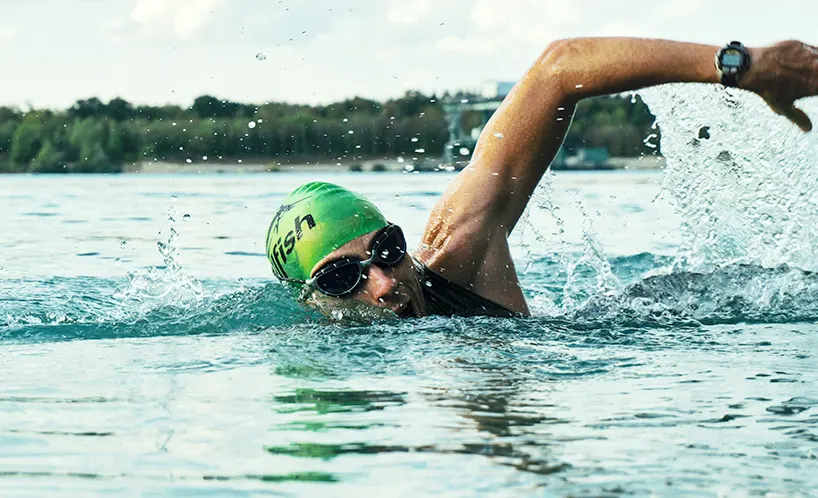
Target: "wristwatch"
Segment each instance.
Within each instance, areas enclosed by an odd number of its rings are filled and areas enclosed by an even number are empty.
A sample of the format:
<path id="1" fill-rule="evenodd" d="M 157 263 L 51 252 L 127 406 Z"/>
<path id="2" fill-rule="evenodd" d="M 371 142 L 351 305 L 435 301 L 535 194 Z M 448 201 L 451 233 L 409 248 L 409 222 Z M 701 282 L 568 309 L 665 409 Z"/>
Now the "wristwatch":
<path id="1" fill-rule="evenodd" d="M 737 87 L 740 80 L 750 67 L 751 63 L 750 55 L 741 42 L 733 41 L 718 51 L 715 57 L 715 64 L 722 82 L 726 86 L 733 87 Z"/>

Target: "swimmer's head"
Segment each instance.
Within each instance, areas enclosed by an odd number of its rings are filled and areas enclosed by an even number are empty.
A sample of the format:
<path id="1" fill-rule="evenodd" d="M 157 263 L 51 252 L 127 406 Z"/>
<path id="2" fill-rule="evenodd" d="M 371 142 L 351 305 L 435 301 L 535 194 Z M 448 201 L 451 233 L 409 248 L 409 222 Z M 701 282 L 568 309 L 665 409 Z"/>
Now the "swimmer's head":
<path id="1" fill-rule="evenodd" d="M 299 283 L 306 289 L 305 282 L 311 279 L 316 273 L 342 258 L 350 258 L 364 261 L 371 257 L 371 245 L 379 236 L 388 235 L 391 226 L 377 207 L 362 196 L 337 185 L 321 182 L 311 182 L 296 189 L 285 198 L 272 220 L 267 232 L 266 254 L 276 277 L 286 282 Z M 311 287 L 306 302 L 323 308 L 364 304 L 372 307 L 390 309 L 400 315 L 419 315 L 423 298 L 410 256 L 406 255 L 396 264 L 391 266 L 372 264 L 364 268 L 363 276 L 354 290 L 341 298 L 328 296 Z"/>
<path id="2" fill-rule="evenodd" d="M 266 253 L 274 274 L 279 279 L 307 280 L 316 264 L 326 256 L 355 238 L 385 227 L 388 223 L 377 207 L 365 198 L 340 186 L 323 182 L 310 182 L 296 189 L 285 198 L 272 220 L 267 232 Z"/>

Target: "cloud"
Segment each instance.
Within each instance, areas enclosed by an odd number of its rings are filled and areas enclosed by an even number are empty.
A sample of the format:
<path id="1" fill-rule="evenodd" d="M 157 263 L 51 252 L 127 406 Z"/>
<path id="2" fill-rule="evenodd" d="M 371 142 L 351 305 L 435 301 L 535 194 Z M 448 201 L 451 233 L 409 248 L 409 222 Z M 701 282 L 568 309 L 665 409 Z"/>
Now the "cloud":
<path id="1" fill-rule="evenodd" d="M 581 28 L 582 24 L 587 24 L 587 17 L 582 15 L 586 8 L 595 4 L 603 4 L 602 0 L 575 0 L 574 3 L 543 0 L 507 0 L 500 2 L 493 0 L 475 0 L 467 5 L 463 3 L 463 10 L 470 23 L 457 33 L 451 33 L 438 40 L 437 48 L 443 51 L 474 55 L 484 55 L 493 53 L 525 50 L 529 48 L 543 48 L 551 41 Z"/>
<path id="2" fill-rule="evenodd" d="M 477 28 L 487 37 L 536 44 L 542 44 L 553 39 L 562 27 L 579 25 L 583 19 L 577 4 L 590 2 L 563 2 L 536 0 L 507 0 L 503 3 L 492 0 L 478 0 L 471 12 L 471 18 Z"/>
<path id="3" fill-rule="evenodd" d="M 444 52 L 450 52 L 473 55 L 481 55 L 494 53 L 497 49 L 497 43 L 493 40 L 482 37 L 471 36 L 461 37 L 449 35 L 438 40 L 436 44 L 437 49 Z"/>
<path id="4" fill-rule="evenodd" d="M 120 0 L 0 0 L 0 49 L 0 68 L 17 68 L 5 78 L 0 104 L 33 102 L 37 105 L 61 107 L 94 94 L 106 99 L 117 95 L 138 102 L 187 104 L 203 92 L 235 100 L 262 102 L 268 100 L 323 103 L 356 95 L 377 98 L 396 96 L 408 89 L 438 91 L 470 88 L 485 80 L 518 79 L 551 41 L 565 37 L 625 35 L 668 38 L 720 45 L 734 38 L 753 46 L 796 37 L 816 44 L 814 24 L 818 3 L 813 0 L 779 0 L 774 4 L 742 11 L 742 22 L 725 31 L 725 21 L 735 14 L 734 5 L 696 0 L 666 0 L 645 4 L 613 0 L 355 0 Z M 60 85 L 53 85 L 54 73 L 64 77 Z M 257 52 L 267 55 L 264 61 L 255 60 Z M 42 64 L 43 53 L 49 54 L 49 64 Z"/>
<path id="5" fill-rule="evenodd" d="M 658 15 L 661 16 L 662 21 L 689 19 L 704 12 L 705 6 L 702 0 L 673 0 L 663 3 L 657 4 Z"/>
<path id="6" fill-rule="evenodd" d="M 17 33 L 16 29 L 10 28 L 0 28 L 0 42 L 9 41 L 13 40 L 16 37 Z"/>
<path id="7" fill-rule="evenodd" d="M 421 19 L 432 11 L 432 4 L 431 0 L 391 0 L 387 14 L 388 19 L 393 23 L 404 25 L 412 25 L 416 23 Z"/>
<path id="8" fill-rule="evenodd" d="M 203 27 L 212 21 L 214 12 L 225 6 L 225 0 L 137 0 L 130 17 L 132 21 L 147 31 L 164 31 L 169 30 L 172 36 L 179 39 L 187 38 L 193 35 Z"/>

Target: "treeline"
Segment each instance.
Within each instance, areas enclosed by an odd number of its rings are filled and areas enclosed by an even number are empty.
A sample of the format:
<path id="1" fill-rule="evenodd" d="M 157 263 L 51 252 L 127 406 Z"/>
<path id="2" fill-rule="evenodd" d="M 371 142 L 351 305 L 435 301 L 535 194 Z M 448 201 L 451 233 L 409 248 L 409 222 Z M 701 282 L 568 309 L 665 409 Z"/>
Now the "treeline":
<path id="1" fill-rule="evenodd" d="M 325 106 L 310 106 L 281 103 L 243 104 L 205 96 L 197 98 L 190 107 L 169 106 L 137 106 L 118 98 L 105 103 L 96 98 L 79 101 L 65 111 L 41 110 L 22 111 L 0 106 L 0 172 L 119 172 L 127 164 L 149 161 L 192 163 L 238 161 L 282 162 L 301 161 L 332 162 L 379 157 L 417 156 L 416 150 L 424 149 L 424 157 L 440 157 L 449 138 L 442 102 L 451 96 L 431 96 L 409 91 L 404 97 L 383 102 L 357 98 Z M 607 146 L 612 156 L 630 156 L 656 152 L 642 144 L 654 120 L 641 100 L 613 96 L 586 100 L 579 106 L 574 124 L 566 141 L 566 148 Z M 479 124 L 480 117 L 465 115 L 464 121 Z M 467 98 L 471 96 L 458 94 L 454 98 Z"/>

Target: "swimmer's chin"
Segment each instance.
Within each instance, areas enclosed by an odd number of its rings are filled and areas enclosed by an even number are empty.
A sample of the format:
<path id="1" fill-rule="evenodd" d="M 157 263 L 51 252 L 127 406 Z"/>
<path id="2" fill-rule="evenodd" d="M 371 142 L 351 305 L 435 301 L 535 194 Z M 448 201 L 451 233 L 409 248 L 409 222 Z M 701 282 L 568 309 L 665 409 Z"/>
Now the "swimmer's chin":
<path id="1" fill-rule="evenodd" d="M 303 301 L 309 306 L 333 321 L 367 323 L 386 321 L 394 321 L 404 318 L 414 317 L 415 314 L 410 305 L 399 313 L 387 308 L 383 308 L 370 305 L 356 301 L 346 301 L 334 299 L 329 300 L 321 297 L 312 296 Z"/>

